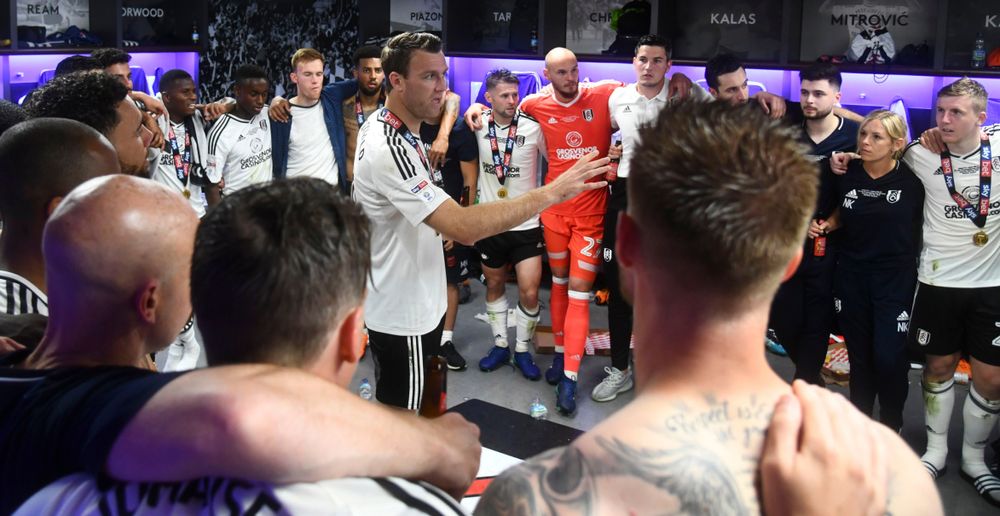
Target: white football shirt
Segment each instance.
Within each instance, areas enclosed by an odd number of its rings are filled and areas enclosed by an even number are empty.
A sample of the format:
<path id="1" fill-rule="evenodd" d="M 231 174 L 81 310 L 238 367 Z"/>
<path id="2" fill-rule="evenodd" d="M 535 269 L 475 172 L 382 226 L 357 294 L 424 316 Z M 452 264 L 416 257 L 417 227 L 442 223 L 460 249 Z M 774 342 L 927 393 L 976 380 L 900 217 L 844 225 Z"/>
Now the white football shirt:
<path id="1" fill-rule="evenodd" d="M 47 305 L 47 296 L 38 287 L 22 276 L 6 271 L 0 270 L 0 313 L 13 315 L 28 314 L 37 314 L 48 316 Z"/>
<path id="2" fill-rule="evenodd" d="M 493 154 L 489 136 L 488 123 L 475 132 L 479 151 L 480 171 L 478 182 L 478 202 L 482 203 L 508 200 L 513 199 L 539 186 L 538 168 L 540 163 L 539 156 L 545 153 L 543 134 L 537 120 L 518 110 L 518 123 L 514 137 L 516 142 L 512 151 L 509 169 L 503 185 L 507 192 L 506 198 L 501 198 L 498 193 L 501 187 L 495 171 Z M 496 134 L 499 157 L 503 159 L 510 127 L 509 125 L 496 125 Z M 536 228 L 539 224 L 539 218 L 537 214 L 509 231 L 518 231 Z M 483 120 L 487 122 L 492 119 L 491 109 L 483 112 Z"/>
<path id="3" fill-rule="evenodd" d="M 618 169 L 617 176 L 627 178 L 630 170 L 630 161 L 639 142 L 639 128 L 654 122 L 659 113 L 668 103 L 676 101 L 679 97 L 667 98 L 668 86 L 665 82 L 658 94 L 650 99 L 639 93 L 634 82 L 633 83 L 617 89 L 609 96 L 609 106 L 612 126 L 620 131 L 623 153 Z M 712 100 L 711 95 L 706 91 L 697 85 L 692 85 L 690 96 L 695 100 L 706 101 Z"/>
<path id="4" fill-rule="evenodd" d="M 924 185 L 925 193 L 923 216 L 923 244 L 918 272 L 919 281 L 926 284 L 954 288 L 975 288 L 1000 286 L 1000 193 L 996 189 L 1000 182 L 997 178 L 1000 170 L 1000 123 L 983 129 L 990 138 L 992 154 L 991 196 L 987 220 L 984 228 L 977 227 L 958 207 L 947 189 L 942 171 L 941 157 L 913 141 L 907 149 L 902 159 L 908 164 Z M 980 181 L 980 148 L 962 156 L 951 155 L 956 191 L 974 205 L 978 204 Z M 973 246 L 973 235 L 980 230 L 987 232 L 989 240 L 984 247 Z"/>
<path id="5" fill-rule="evenodd" d="M 207 169 L 210 177 L 221 175 L 224 181 L 223 194 L 230 194 L 252 184 L 270 181 L 272 177 L 272 147 L 267 105 L 262 111 L 248 120 L 240 118 L 230 113 L 222 116 L 213 126 L 208 136 L 208 160 Z"/>
<path id="6" fill-rule="evenodd" d="M 188 201 L 200 219 L 206 212 L 205 201 L 201 187 L 190 182 L 190 170 L 187 182 L 182 182 L 177 173 L 169 140 L 169 130 L 173 129 L 181 156 L 186 152 L 185 138 L 187 132 L 184 123 L 174 123 L 166 116 L 161 116 L 156 119 L 167 142 L 167 150 L 155 149 L 156 166 L 152 170 L 152 179 L 166 185 L 181 194 L 186 189 L 189 193 Z M 207 137 L 204 131 L 204 120 L 200 113 L 196 110 L 193 122 L 196 126 L 196 134 L 192 136 L 192 160 L 201 159 L 195 155 L 207 145 Z M 221 177 L 217 175 L 214 177 L 210 176 L 209 180 L 216 184 Z M 221 171 L 216 168 L 211 171 L 215 175 Z"/>
<path id="7" fill-rule="evenodd" d="M 90 475 L 79 473 L 62 478 L 45 487 L 17 509 L 15 515 L 113 515 L 242 514 L 310 515 L 314 514 L 387 515 L 422 514 L 463 515 L 467 512 L 447 494 L 428 484 L 396 478 L 350 478 L 276 486 L 247 480 L 218 478 L 203 478 L 184 482 L 166 483 L 140 483 L 96 482 Z"/>
<path id="8" fill-rule="evenodd" d="M 365 323 L 369 328 L 379 332 L 402 336 L 427 334 L 438 326 L 446 310 L 446 282 L 443 246 L 440 235 L 423 221 L 450 198 L 444 190 L 434 185 L 416 149 L 383 119 L 386 109 L 367 119 L 360 130 L 354 165 L 353 197 L 361 206 L 371 223 L 372 284 L 365 302 Z M 417 144 L 423 146 L 418 132 L 412 136 Z"/>

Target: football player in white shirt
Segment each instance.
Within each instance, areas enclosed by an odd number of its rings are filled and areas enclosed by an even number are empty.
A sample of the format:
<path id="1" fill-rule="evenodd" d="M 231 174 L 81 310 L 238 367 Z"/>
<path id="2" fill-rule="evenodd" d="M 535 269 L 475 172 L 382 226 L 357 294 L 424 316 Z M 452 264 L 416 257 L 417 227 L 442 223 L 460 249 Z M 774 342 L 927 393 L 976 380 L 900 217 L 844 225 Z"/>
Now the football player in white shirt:
<path id="1" fill-rule="evenodd" d="M 1000 201 L 989 198 L 999 183 L 995 175 L 1000 166 L 1000 125 L 984 126 L 988 94 L 981 84 L 965 77 L 944 87 L 937 93 L 936 126 L 920 139 L 935 150 L 912 143 L 902 158 L 920 179 L 925 188 L 923 244 L 918 271 L 918 286 L 911 316 L 909 338 L 911 346 L 927 355 L 922 382 L 928 445 L 922 461 L 934 479 L 945 473 L 948 431 L 955 399 L 954 373 L 962 354 L 969 354 L 973 380 L 962 409 L 964 429 L 960 473 L 987 502 L 1000 507 L 1000 480 L 985 464 L 984 448 L 1000 414 Z M 851 156 L 840 155 L 838 163 Z"/>
<path id="2" fill-rule="evenodd" d="M 166 140 L 164 149 L 157 149 L 158 156 L 152 175 L 153 179 L 170 187 L 187 198 L 199 218 L 205 215 L 205 198 L 211 199 L 214 206 L 218 201 L 220 176 L 208 177 L 205 168 L 207 153 L 206 121 L 197 105 L 197 90 L 192 77 L 185 70 L 173 69 L 163 74 L 159 82 L 160 93 L 168 115 L 157 120 Z M 218 168 L 212 171 L 218 173 Z"/>
<path id="3" fill-rule="evenodd" d="M 438 351 L 446 306 L 445 266 L 441 250 L 443 237 L 468 245 L 511 228 L 538 214 L 541 210 L 583 192 L 607 186 L 602 180 L 587 184 L 585 180 L 607 172 L 607 159 L 596 160 L 596 152 L 586 156 L 552 182 L 505 203 L 485 203 L 463 208 L 433 183 L 424 143 L 419 138 L 419 122 L 435 120 L 441 112 L 447 86 L 446 73 L 448 68 L 439 37 L 421 33 L 403 33 L 390 40 L 383 52 L 387 97 L 385 109 L 365 122 L 358 137 L 353 196 L 372 222 L 372 287 L 365 305 L 365 320 L 377 369 L 376 397 L 381 402 L 414 410 L 419 409 L 423 390 L 424 359 Z"/>
<path id="4" fill-rule="evenodd" d="M 223 194 L 229 194 L 249 185 L 269 181 L 272 177 L 270 125 L 265 104 L 270 86 L 266 72 L 256 65 L 243 65 L 236 70 L 234 77 L 236 105 L 232 112 L 221 117 L 212 128 L 208 137 L 208 175 L 213 176 L 221 175 L 223 182 Z"/>
<path id="5" fill-rule="evenodd" d="M 479 241 L 475 246 L 480 255 L 487 288 L 486 309 L 494 344 L 487 356 L 480 360 L 479 366 L 482 371 L 492 371 L 512 361 L 527 379 L 534 381 L 541 377 L 541 372 L 533 361 L 530 346 L 540 314 L 538 294 L 542 271 L 543 238 L 539 217 L 535 216 L 508 231 Z M 490 71 L 485 80 L 487 90 L 485 96 L 492 109 L 483 113 L 484 126 L 475 132 L 480 156 L 479 202 L 505 202 L 517 198 L 538 186 L 539 157 L 544 148 L 544 138 L 537 120 L 519 110 L 519 79 L 506 68 Z M 506 280 L 510 264 L 515 268 L 519 293 L 516 316 L 516 332 L 515 349 L 512 358 L 508 342 Z"/>
<path id="6" fill-rule="evenodd" d="M 679 97 L 670 97 L 665 78 L 671 67 L 671 50 L 668 42 L 657 35 L 647 35 L 640 38 L 636 46 L 633 64 L 636 82 L 615 90 L 609 98 L 612 127 L 620 131 L 620 144 L 612 147 L 608 156 L 621 156 L 614 178 L 609 178 L 609 195 L 604 223 L 604 237 L 602 241 L 605 278 L 609 287 L 608 310 L 612 366 L 605 368 L 607 375 L 591 392 L 592 399 L 599 402 L 612 401 L 620 393 L 630 390 L 634 384 L 629 364 L 632 332 L 632 308 L 622 296 L 619 281 L 617 260 L 615 256 L 616 228 L 619 213 L 627 209 L 627 181 L 631 158 L 639 142 L 638 135 L 639 127 L 653 122 L 662 108 Z M 692 86 L 690 94 L 694 100 L 711 100 L 711 95 L 701 87 Z"/>
<path id="7" fill-rule="evenodd" d="M 200 219 L 206 213 L 206 198 L 209 204 L 214 205 L 220 201 L 219 170 L 213 169 L 214 176 L 210 177 L 206 168 L 208 140 L 205 127 L 209 124 L 199 108 L 206 108 L 197 104 L 197 90 L 192 77 L 185 70 L 173 69 L 164 73 L 159 83 L 162 100 L 167 110 L 167 116 L 156 119 L 161 131 L 165 136 L 165 148 L 156 150 L 151 178 L 168 186 L 186 198 Z M 194 369 L 197 365 L 202 350 L 191 318 L 178 337 L 168 348 L 161 370 L 167 372 Z"/>

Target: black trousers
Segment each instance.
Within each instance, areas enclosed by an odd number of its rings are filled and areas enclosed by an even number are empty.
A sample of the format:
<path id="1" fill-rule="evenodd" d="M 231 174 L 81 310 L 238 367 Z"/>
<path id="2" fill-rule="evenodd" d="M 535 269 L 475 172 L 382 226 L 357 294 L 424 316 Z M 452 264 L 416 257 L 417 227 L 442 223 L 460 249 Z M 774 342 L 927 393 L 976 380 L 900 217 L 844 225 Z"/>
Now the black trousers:
<path id="1" fill-rule="evenodd" d="M 780 286 L 772 304 L 769 327 L 774 330 L 779 343 L 785 348 L 796 367 L 795 378 L 814 384 L 822 384 L 821 371 L 825 360 L 830 335 L 834 322 L 833 282 L 836 256 L 834 248 L 828 247 L 826 256 L 820 257 L 812 256 L 811 252 L 807 253 L 795 274 Z"/>
<path id="2" fill-rule="evenodd" d="M 903 425 L 902 414 L 908 391 L 907 335 L 917 275 L 915 265 L 882 271 L 863 268 L 839 267 L 836 274 L 835 292 L 842 306 L 837 316 L 847 345 L 850 363 L 850 399 L 858 409 L 872 416 L 876 397 L 879 403 L 879 420 L 897 432 Z"/>
<path id="3" fill-rule="evenodd" d="M 633 320 L 632 308 L 622 295 L 617 261 L 614 250 L 616 239 L 616 226 L 619 213 L 627 210 L 627 178 L 619 178 L 611 184 L 604 225 L 603 248 L 603 271 L 609 292 L 608 305 L 608 315 L 612 366 L 620 370 L 628 369 L 629 365 Z"/>

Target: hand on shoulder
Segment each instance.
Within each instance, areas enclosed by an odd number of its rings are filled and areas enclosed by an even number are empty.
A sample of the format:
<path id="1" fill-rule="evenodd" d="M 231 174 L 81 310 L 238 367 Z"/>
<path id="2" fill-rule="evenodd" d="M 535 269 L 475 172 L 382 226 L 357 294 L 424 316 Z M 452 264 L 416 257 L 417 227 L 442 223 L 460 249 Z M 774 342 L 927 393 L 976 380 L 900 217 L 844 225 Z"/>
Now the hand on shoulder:
<path id="1" fill-rule="evenodd" d="M 939 515 L 943 513 L 937 490 L 913 453 L 898 436 L 861 413 L 842 396 L 798 380 L 793 385 L 793 395 L 786 395 L 777 403 L 768 432 L 760 462 L 762 497 L 766 514 L 847 514 L 882 515 L 887 513 Z"/>

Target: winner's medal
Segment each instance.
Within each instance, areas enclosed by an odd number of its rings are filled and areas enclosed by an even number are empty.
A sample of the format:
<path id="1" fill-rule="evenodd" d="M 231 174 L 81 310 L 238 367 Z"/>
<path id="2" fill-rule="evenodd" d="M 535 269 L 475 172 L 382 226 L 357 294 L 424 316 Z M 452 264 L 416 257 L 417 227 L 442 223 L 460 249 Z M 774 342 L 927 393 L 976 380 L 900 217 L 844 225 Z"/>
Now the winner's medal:
<path id="1" fill-rule="evenodd" d="M 984 228 L 989 213 L 992 171 L 992 151 L 989 139 L 984 134 L 981 139 L 980 154 L 980 180 L 978 206 L 974 205 L 956 190 L 954 171 L 950 154 L 947 150 L 941 154 L 941 170 L 947 190 L 965 217 L 969 219 L 979 228 Z M 980 247 L 987 245 L 989 239 L 987 233 L 982 229 L 973 235 L 972 241 L 975 246 Z"/>
<path id="2" fill-rule="evenodd" d="M 501 199 L 506 199 L 508 195 L 508 191 L 504 184 L 509 171 L 512 153 L 515 145 L 517 128 L 520 112 L 517 112 L 511 121 L 509 127 L 503 155 L 500 154 L 496 133 L 496 125 L 491 114 L 488 124 L 488 139 L 490 143 L 493 157 L 494 169 L 494 173 L 500 186 L 497 191 L 497 196 Z"/>
<path id="3" fill-rule="evenodd" d="M 172 123 L 168 122 L 168 133 L 167 135 L 170 145 L 178 181 L 182 184 L 182 194 L 186 199 L 190 199 L 191 193 L 189 189 L 190 181 L 190 165 L 192 161 L 191 142 L 191 130 L 185 130 L 184 141 L 185 149 L 183 153 L 180 150 L 179 146 Z"/>

